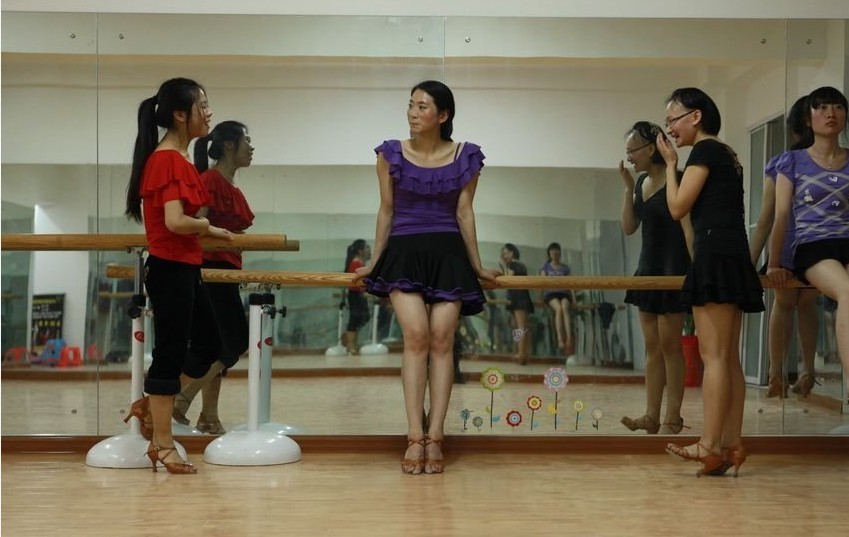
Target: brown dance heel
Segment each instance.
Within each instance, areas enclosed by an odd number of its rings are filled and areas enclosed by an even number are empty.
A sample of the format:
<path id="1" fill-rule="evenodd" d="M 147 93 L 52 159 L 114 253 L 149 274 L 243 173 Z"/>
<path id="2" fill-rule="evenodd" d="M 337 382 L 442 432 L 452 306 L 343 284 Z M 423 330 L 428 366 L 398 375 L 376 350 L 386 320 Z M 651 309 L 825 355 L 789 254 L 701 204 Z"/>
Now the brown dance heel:
<path id="1" fill-rule="evenodd" d="M 816 382 L 812 375 L 806 373 L 799 376 L 799 377 L 790 390 L 794 393 L 806 398 L 810 394 Z"/>
<path id="2" fill-rule="evenodd" d="M 766 396 L 768 398 L 772 398 L 776 397 L 783 398 L 787 398 L 787 392 L 788 388 L 780 377 L 773 377 L 769 379 L 768 390 Z"/>
<path id="3" fill-rule="evenodd" d="M 190 421 L 186 416 L 191 403 L 182 393 L 178 393 L 175 397 L 172 413 L 172 419 L 179 424 L 186 426 L 190 426 Z"/>
<path id="4" fill-rule="evenodd" d="M 725 461 L 724 457 L 711 451 L 700 443 L 696 444 L 697 448 L 695 454 L 692 454 L 682 447 L 672 443 L 666 446 L 666 452 L 681 459 L 686 461 L 701 462 L 703 467 L 697 471 L 697 477 L 704 475 L 717 475 L 716 473 L 723 465 Z M 707 454 L 702 455 L 703 451 Z"/>
<path id="5" fill-rule="evenodd" d="M 432 459 L 427 456 L 427 446 L 433 444 L 440 448 L 440 454 L 442 454 L 442 448 L 443 440 L 438 440 L 427 438 L 425 442 L 425 473 L 430 474 L 439 474 L 444 472 L 444 462 L 442 458 L 438 459 Z"/>
<path id="6" fill-rule="evenodd" d="M 664 422 L 659 430 L 659 434 L 669 434 L 676 435 L 680 433 L 684 429 L 690 429 L 690 427 L 685 425 L 683 418 L 679 417 L 678 421 L 674 422 Z"/>
<path id="7" fill-rule="evenodd" d="M 748 455 L 746 448 L 742 445 L 729 448 L 723 448 L 723 464 L 708 475 L 718 476 L 723 475 L 730 469 L 734 467 L 734 477 L 738 477 L 739 469 L 746 460 Z"/>
<path id="8" fill-rule="evenodd" d="M 196 429 L 205 434 L 214 434 L 218 435 L 226 433 L 226 431 L 221 423 L 219 419 L 208 420 L 202 412 L 201 413 L 196 424 Z"/>
<path id="9" fill-rule="evenodd" d="M 425 439 L 423 438 L 416 440 L 408 438 L 407 443 L 408 450 L 414 444 L 421 446 L 423 451 L 422 458 L 416 459 L 410 459 L 404 458 L 401 462 L 401 468 L 403 473 L 413 475 L 421 474 L 424 470 L 425 464 L 424 456 L 425 444 Z"/>
<path id="10" fill-rule="evenodd" d="M 627 427 L 630 431 L 646 430 L 648 434 L 657 434 L 661 425 L 654 419 L 647 415 L 645 415 L 639 418 L 635 419 L 626 416 L 621 419 L 621 423 Z"/>
<path id="11" fill-rule="evenodd" d="M 152 418 L 150 411 L 150 402 L 149 397 L 146 396 L 132 403 L 127 415 L 125 417 L 123 421 L 127 423 L 132 417 L 136 417 L 139 421 L 140 425 L 140 432 L 144 439 L 151 440 L 153 435 Z"/>
<path id="12" fill-rule="evenodd" d="M 197 474 L 197 468 L 193 465 L 185 461 L 179 462 L 165 462 L 163 458 L 171 452 L 178 452 L 174 446 L 168 447 L 161 447 L 151 444 L 151 449 L 146 453 L 152 464 L 154 473 L 157 473 L 157 463 L 162 463 L 169 474 Z"/>

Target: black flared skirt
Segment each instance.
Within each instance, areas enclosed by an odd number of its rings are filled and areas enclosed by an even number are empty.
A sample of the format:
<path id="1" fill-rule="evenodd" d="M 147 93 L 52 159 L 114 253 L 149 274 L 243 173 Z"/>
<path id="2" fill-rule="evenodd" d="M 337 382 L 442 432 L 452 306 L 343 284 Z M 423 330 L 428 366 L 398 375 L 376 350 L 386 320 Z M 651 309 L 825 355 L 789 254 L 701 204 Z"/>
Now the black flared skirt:
<path id="1" fill-rule="evenodd" d="M 701 252 L 697 252 L 685 278 L 681 295 L 681 302 L 686 306 L 703 306 L 710 303 L 734 304 L 744 312 L 757 312 L 764 311 L 763 290 L 759 277 L 746 251 L 734 250 L 728 252 L 708 251 Z"/>
<path id="2" fill-rule="evenodd" d="M 443 302 L 461 301 L 461 315 L 473 315 L 482 312 L 485 298 L 477 276 L 469 260 L 462 236 L 457 232 L 442 232 L 391 236 L 383 253 L 364 282 L 369 293 L 381 297 L 387 297 L 394 290 L 411 293 L 420 293 L 427 304 Z"/>

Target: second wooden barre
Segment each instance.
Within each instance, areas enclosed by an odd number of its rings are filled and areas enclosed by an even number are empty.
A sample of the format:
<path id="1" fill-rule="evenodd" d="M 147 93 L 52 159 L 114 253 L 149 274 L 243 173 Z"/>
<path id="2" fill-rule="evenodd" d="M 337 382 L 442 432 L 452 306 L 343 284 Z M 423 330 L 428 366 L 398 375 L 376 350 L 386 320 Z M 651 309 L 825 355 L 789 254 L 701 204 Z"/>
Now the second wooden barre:
<path id="1" fill-rule="evenodd" d="M 519 289 L 622 289 L 653 290 L 680 289 L 683 283 L 683 276 L 626 276 L 620 277 L 598 276 L 501 276 L 497 280 L 497 286 L 482 281 L 484 288 Z M 353 275 L 349 273 L 327 272 L 301 272 L 235 270 L 202 269 L 203 281 L 225 283 L 258 283 L 278 285 L 282 287 L 346 287 L 351 285 Z M 106 276 L 110 278 L 131 279 L 136 275 L 133 267 L 112 265 L 106 268 Z M 787 283 L 787 287 L 805 287 L 800 282 L 793 280 Z M 764 287 L 772 287 L 771 283 L 765 276 L 760 279 Z"/>

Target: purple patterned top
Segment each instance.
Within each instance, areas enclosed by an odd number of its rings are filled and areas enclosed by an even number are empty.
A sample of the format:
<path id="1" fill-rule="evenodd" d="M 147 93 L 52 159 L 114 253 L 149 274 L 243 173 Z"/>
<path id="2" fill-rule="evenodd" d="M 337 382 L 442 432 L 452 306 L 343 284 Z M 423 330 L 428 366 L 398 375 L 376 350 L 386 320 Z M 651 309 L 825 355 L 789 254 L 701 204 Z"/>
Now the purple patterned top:
<path id="1" fill-rule="evenodd" d="M 460 232 L 456 217 L 456 209 L 461 189 L 474 178 L 483 167 L 484 156 L 479 146 L 469 142 L 464 143 L 455 160 L 444 166 L 432 168 L 420 167 L 410 162 L 404 157 L 400 140 L 387 140 L 375 149 L 376 154 L 383 154 L 384 159 L 389 163 L 389 173 L 394 182 L 393 217 L 390 235 L 405 235 L 423 233 Z"/>
<path id="2" fill-rule="evenodd" d="M 794 262 L 795 220 L 791 213 L 787 223 L 781 255 L 779 261 L 779 265 L 787 269 L 792 270 L 794 266 Z M 769 160 L 764 170 L 764 175 L 775 184 L 778 173 L 776 169 L 778 163 L 782 155 L 776 155 Z"/>
<path id="3" fill-rule="evenodd" d="M 785 152 L 776 164 L 776 171 L 789 179 L 794 187 L 792 207 L 796 226 L 795 246 L 828 239 L 849 239 L 849 161 L 840 170 L 826 170 L 813 161 L 806 149 Z"/>

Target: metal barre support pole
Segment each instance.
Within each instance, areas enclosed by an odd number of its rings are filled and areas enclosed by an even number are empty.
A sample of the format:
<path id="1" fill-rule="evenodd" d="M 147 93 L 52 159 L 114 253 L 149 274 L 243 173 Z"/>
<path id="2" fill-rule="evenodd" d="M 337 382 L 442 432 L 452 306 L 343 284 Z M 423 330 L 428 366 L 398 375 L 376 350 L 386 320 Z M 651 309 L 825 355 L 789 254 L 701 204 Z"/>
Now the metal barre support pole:
<path id="1" fill-rule="evenodd" d="M 204 461 L 211 464 L 241 466 L 258 466 L 284 464 L 298 461 L 301 457 L 301 450 L 297 443 L 288 437 L 277 432 L 264 430 L 259 424 L 261 381 L 261 355 L 263 343 L 263 311 L 268 294 L 252 293 L 249 297 L 249 360 L 248 383 L 248 422 L 246 428 L 237 428 L 226 433 L 209 444 L 204 452 Z M 267 375 L 270 381 L 270 367 Z"/>
<path id="2" fill-rule="evenodd" d="M 149 441 L 143 438 L 140 432 L 140 425 L 137 419 L 130 419 L 129 431 L 103 440 L 90 449 L 86 457 L 87 466 L 110 468 L 145 468 L 151 465 L 146 455 Z M 140 276 L 144 269 L 143 249 L 137 249 L 137 268 L 134 280 L 134 292 L 128 314 L 132 318 L 131 341 L 131 386 L 130 403 L 143 397 L 144 361 L 144 354 L 146 334 L 145 323 L 150 313 L 143 287 L 143 282 Z M 188 458 L 182 445 L 175 441 L 175 445 L 182 458 Z"/>

